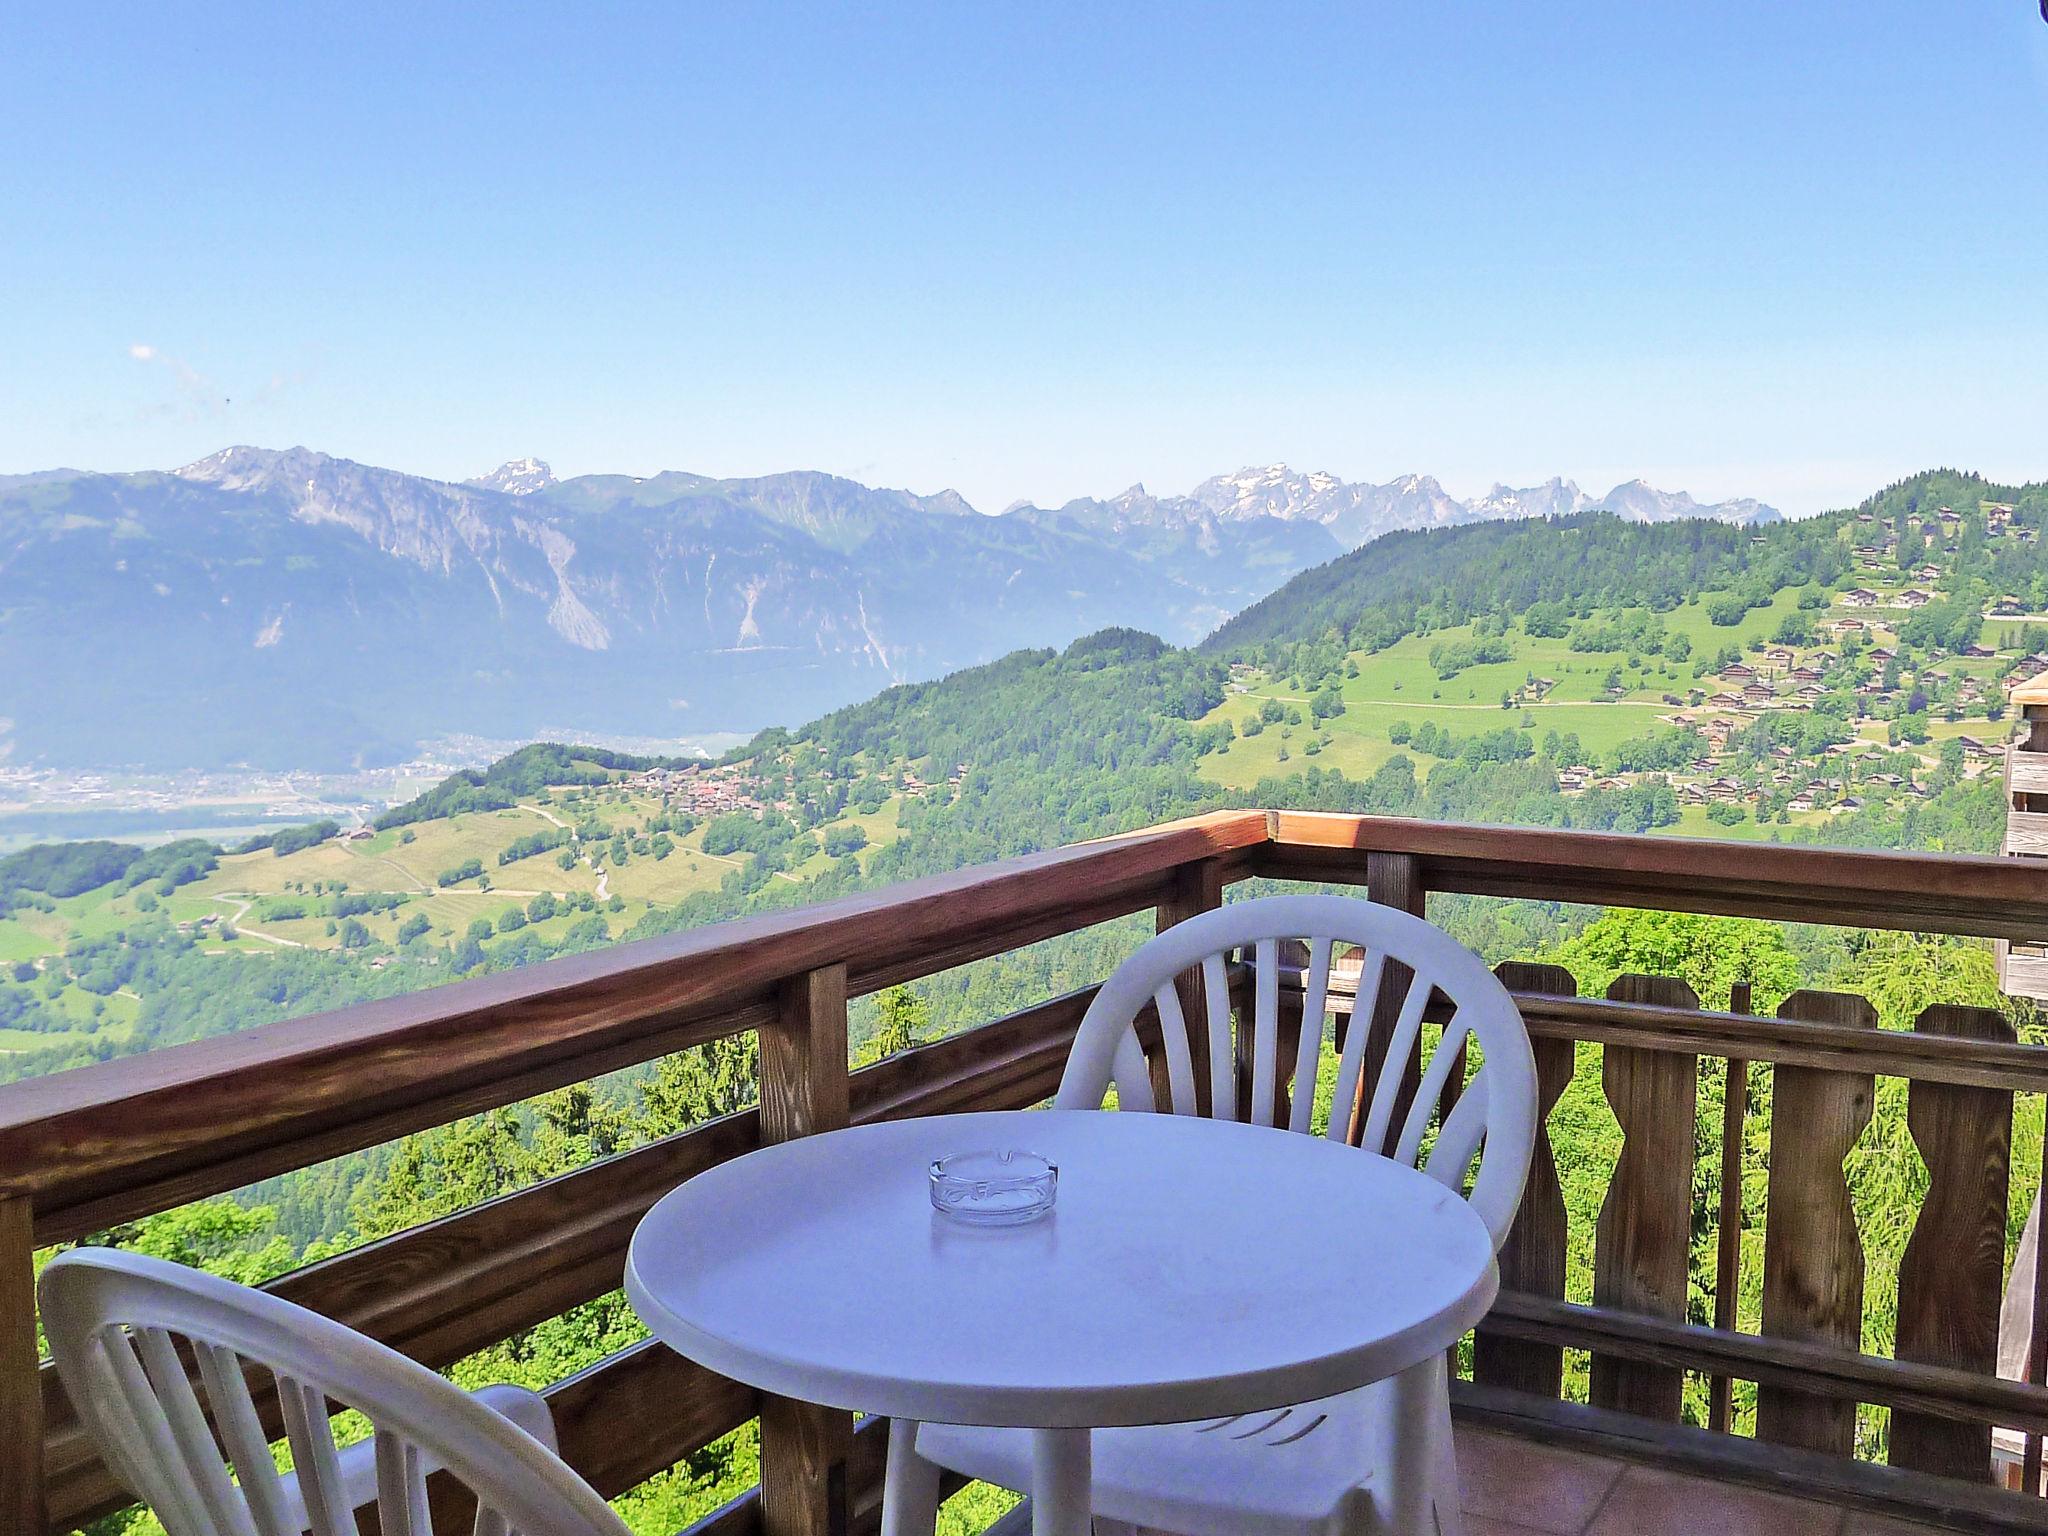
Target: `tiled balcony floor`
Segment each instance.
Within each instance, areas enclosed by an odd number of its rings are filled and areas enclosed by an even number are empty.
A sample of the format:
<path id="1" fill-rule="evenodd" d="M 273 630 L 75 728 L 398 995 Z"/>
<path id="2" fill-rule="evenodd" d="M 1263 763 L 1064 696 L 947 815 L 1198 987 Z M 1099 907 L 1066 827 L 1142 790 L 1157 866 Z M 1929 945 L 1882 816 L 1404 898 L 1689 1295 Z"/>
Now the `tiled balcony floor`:
<path id="1" fill-rule="evenodd" d="M 1920 1536 L 1937 1528 L 1840 1509 L 1820 1503 L 1631 1464 L 1463 1426 L 1457 1434 L 1467 1536 Z"/>

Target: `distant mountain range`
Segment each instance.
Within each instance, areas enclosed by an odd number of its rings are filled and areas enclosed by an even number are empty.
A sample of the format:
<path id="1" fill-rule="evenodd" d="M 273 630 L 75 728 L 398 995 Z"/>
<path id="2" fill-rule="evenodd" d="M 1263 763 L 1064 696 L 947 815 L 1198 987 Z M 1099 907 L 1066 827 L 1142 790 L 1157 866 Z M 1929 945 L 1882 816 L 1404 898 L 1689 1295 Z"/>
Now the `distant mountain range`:
<path id="1" fill-rule="evenodd" d="M 1535 487 L 1515 489 L 1497 483 L 1483 496 L 1467 501 L 1452 496 L 1430 475 L 1410 475 L 1383 484 L 1349 483 L 1323 472 L 1303 474 L 1278 464 L 1211 478 L 1183 497 L 1158 498 L 1139 485 L 1108 501 L 1082 498 L 1051 512 L 1021 503 L 1007 513 L 1055 525 L 1118 533 L 1136 529 L 1176 529 L 1268 519 L 1323 527 L 1340 554 L 1391 531 L 1602 510 L 1639 523 L 1701 517 L 1747 524 L 1780 520 L 1779 511 L 1750 498 L 1703 505 L 1684 492 L 1662 492 L 1637 479 L 1617 486 L 1603 497 L 1592 498 L 1571 481 L 1555 478 Z"/>
<path id="2" fill-rule="evenodd" d="M 1427 476 L 1365 486 L 1276 466 L 1210 479 L 1185 497 L 1123 496 L 982 516 L 954 491 L 924 497 L 811 472 L 725 480 L 679 472 L 556 479 L 545 462 L 525 458 L 458 485 L 307 451 L 233 447 L 170 473 L 100 474 L 65 469 L 0 478 L 0 656 L 11 684 L 0 700 L 0 754 L 60 766 L 334 766 L 404 757 L 421 741 L 456 732 L 515 738 L 553 725 L 645 736 L 745 729 L 815 714 L 878 690 L 1117 623 L 1190 642 L 1299 572 L 1390 530 L 1606 507 L 1643 520 L 1706 515 L 1751 522 L 1777 516 L 1753 501 L 1706 506 L 1632 482 L 1595 503 L 1567 481 L 1460 502 Z"/>

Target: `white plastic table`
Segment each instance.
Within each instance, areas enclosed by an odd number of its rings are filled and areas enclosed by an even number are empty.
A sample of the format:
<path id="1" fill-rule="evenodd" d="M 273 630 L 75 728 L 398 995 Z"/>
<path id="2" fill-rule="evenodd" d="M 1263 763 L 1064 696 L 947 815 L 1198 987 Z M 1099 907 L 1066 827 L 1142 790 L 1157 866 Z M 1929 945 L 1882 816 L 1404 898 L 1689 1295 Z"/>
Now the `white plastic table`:
<path id="1" fill-rule="evenodd" d="M 1084 1536 L 1089 1527 L 1089 1428 L 1186 1421 L 1284 1406 L 1389 1378 L 1452 1346 L 1489 1308 L 1499 1283 L 1488 1232 L 1472 1208 L 1436 1181 L 1387 1159 L 1297 1133 L 1190 1117 L 1086 1110 L 954 1115 L 872 1124 L 768 1147 L 700 1174 L 659 1201 L 635 1231 L 624 1270 L 627 1295 L 652 1332 L 689 1359 L 767 1392 L 825 1405 L 923 1421 L 1034 1429 L 1034 1530 L 1041 1536 Z M 927 1168 L 934 1156 L 981 1148 L 1037 1151 L 1061 1167 L 1055 1211 L 1029 1226 L 977 1230 L 933 1212 Z"/>

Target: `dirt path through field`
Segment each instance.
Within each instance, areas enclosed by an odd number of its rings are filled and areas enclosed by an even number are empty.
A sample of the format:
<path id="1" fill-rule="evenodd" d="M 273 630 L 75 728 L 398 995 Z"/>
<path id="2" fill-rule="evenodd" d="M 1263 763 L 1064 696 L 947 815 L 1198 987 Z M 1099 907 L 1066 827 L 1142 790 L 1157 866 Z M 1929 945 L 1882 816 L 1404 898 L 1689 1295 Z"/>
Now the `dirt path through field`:
<path id="1" fill-rule="evenodd" d="M 255 903 L 254 899 L 231 895 L 217 895 L 210 899 L 220 903 L 237 906 L 238 910 L 225 921 L 239 932 L 278 946 L 301 948 L 307 947 L 301 942 L 260 930 L 245 924 L 244 919 Z"/>

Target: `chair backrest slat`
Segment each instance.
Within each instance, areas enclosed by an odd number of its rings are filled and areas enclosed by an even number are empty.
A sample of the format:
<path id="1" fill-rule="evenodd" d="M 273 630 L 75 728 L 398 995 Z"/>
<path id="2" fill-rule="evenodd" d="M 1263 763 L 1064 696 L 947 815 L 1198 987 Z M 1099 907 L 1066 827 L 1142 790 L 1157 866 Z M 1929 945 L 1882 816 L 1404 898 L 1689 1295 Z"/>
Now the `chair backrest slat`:
<path id="1" fill-rule="evenodd" d="M 209 1528 L 220 1536 L 256 1536 L 245 1503 L 230 1481 L 202 1409 L 171 1334 L 164 1327 L 144 1326 L 135 1331 L 135 1343 L 147 1378 L 190 1478 L 191 1487 Z"/>
<path id="2" fill-rule="evenodd" d="M 153 1473 L 150 1497 L 169 1536 L 204 1536 L 208 1528 L 203 1503 L 164 1407 L 137 1354 L 138 1342 L 123 1330 L 114 1330 L 99 1342 L 99 1359 L 104 1363 L 125 1414 L 123 1426 L 132 1436 L 120 1461 L 131 1478 Z"/>
<path id="3" fill-rule="evenodd" d="M 1163 1047 L 1167 1063 L 1170 1097 L 1169 1110 L 1175 1114 L 1192 1115 L 1198 1112 L 1193 1067 L 1186 1022 L 1175 982 L 1170 977 L 1153 995 L 1162 1030 Z"/>
<path id="4" fill-rule="evenodd" d="M 1157 1109 L 1142 1043 L 1133 1027 L 1127 1030 L 1118 1047 L 1113 1079 L 1119 1086 L 1119 1107 L 1147 1112 Z"/>
<path id="5" fill-rule="evenodd" d="M 1328 1002 L 1329 973 L 1335 944 L 1329 937 L 1311 937 L 1305 975 L 1305 994 L 1292 1083 L 1289 1130 L 1307 1134 L 1312 1128 L 1315 1095 L 1313 1090 L 1320 1061 Z"/>
<path id="6" fill-rule="evenodd" d="M 195 1345 L 197 1361 L 217 1428 L 260 1536 L 300 1536 L 299 1526 L 288 1515 L 280 1479 L 250 1393 L 242 1364 L 232 1350 L 204 1341 Z"/>
<path id="7" fill-rule="evenodd" d="M 1465 1053 L 1458 1046 L 1464 1030 L 1453 1021 L 1443 1032 L 1411 1104 L 1392 1154 L 1397 1161 L 1415 1164 L 1434 1107 L 1441 1104 L 1452 1075 L 1464 1065 Z M 1416 991 L 1424 990 L 1423 984 L 1418 983 Z"/>
<path id="8" fill-rule="evenodd" d="M 1345 1037 L 1334 1088 L 1331 1117 L 1326 1134 L 1337 1140 L 1349 1139 L 1352 1118 L 1358 1101 L 1364 1060 L 1370 1035 L 1373 1001 L 1377 998 L 1385 968 L 1385 954 L 1370 949 L 1362 955 L 1361 972 Z"/>
<path id="9" fill-rule="evenodd" d="M 1337 1066 L 1329 1136 L 1344 1141 L 1352 1128 L 1381 985 L 1391 963 L 1411 976 L 1389 1031 L 1360 1129 L 1360 1148 L 1419 1167 L 1461 1193 L 1475 1158 L 1480 1163 L 1468 1196 L 1498 1246 L 1505 1238 L 1530 1164 L 1537 1112 L 1533 1051 L 1511 996 L 1476 956 L 1424 921 L 1385 905 L 1333 896 L 1282 896 L 1227 905 L 1175 925 L 1141 947 L 1100 987 L 1079 1028 L 1055 1102 L 1061 1108 L 1097 1108 L 1113 1083 L 1122 1107 L 1150 1107 L 1150 1067 L 1132 1047 L 1134 1019 L 1150 1003 L 1160 1018 L 1172 1110 L 1185 1113 L 1192 1098 L 1191 1047 L 1176 990 L 1177 977 L 1198 970 L 1205 995 L 1212 1115 L 1276 1125 L 1281 1093 L 1290 1095 L 1289 1130 L 1310 1131 L 1329 1006 L 1332 966 L 1339 944 L 1360 951 L 1360 980 Z M 1300 1036 L 1283 1082 L 1279 1050 L 1280 946 L 1307 941 Z M 1250 1003 L 1234 1035 L 1226 960 L 1249 950 L 1253 971 Z M 1425 1011 L 1439 993 L 1452 1005 L 1451 1020 L 1419 1073 Z M 1241 1108 L 1238 1086 L 1239 1059 L 1248 1061 L 1250 1079 Z M 1480 1069 L 1468 1085 L 1462 1081 L 1474 1045 Z M 1433 1124 L 1438 1131 L 1425 1164 L 1421 1151 Z"/>
<path id="10" fill-rule="evenodd" d="M 1211 1091 L 1211 1114 L 1215 1119 L 1237 1120 L 1236 1062 L 1231 1019 L 1231 1006 L 1224 952 L 1216 952 L 1203 957 L 1201 962 L 1208 1027 L 1208 1045 Z"/>
<path id="11" fill-rule="evenodd" d="M 1431 981 L 1419 972 L 1412 976 L 1391 1032 L 1380 1076 L 1376 1081 L 1358 1144 L 1368 1150 L 1395 1155 L 1387 1140 L 1392 1118 L 1402 1091 L 1407 1065 L 1416 1054 L 1424 1012 L 1433 989 Z M 1369 1032 L 1371 1017 L 1361 992 L 1359 1011 L 1353 1015 L 1353 1029 L 1365 1026 Z M 1418 1092 L 1416 1102 L 1425 1102 Z"/>
<path id="12" fill-rule="evenodd" d="M 1461 1191 L 1464 1178 L 1485 1137 L 1488 1082 L 1483 1067 L 1470 1083 L 1449 1116 L 1445 1118 L 1425 1171 L 1450 1188 Z"/>
<path id="13" fill-rule="evenodd" d="M 1250 1114 L 1251 1124 L 1272 1127 L 1277 1117 L 1277 1063 L 1279 1024 L 1279 940 L 1268 938 L 1258 940 L 1254 947 L 1254 995 L 1253 1062 Z"/>
<path id="14" fill-rule="evenodd" d="M 277 1384 L 290 1447 L 311 1536 L 359 1536 L 352 1507 L 346 1498 L 337 1497 L 342 1481 L 325 1395 L 318 1388 L 286 1376 L 278 1376 Z"/>
<path id="15" fill-rule="evenodd" d="M 394 1435 L 380 1432 L 375 1441 L 379 1523 L 383 1536 L 432 1536 L 424 1469 L 418 1449 Z"/>

